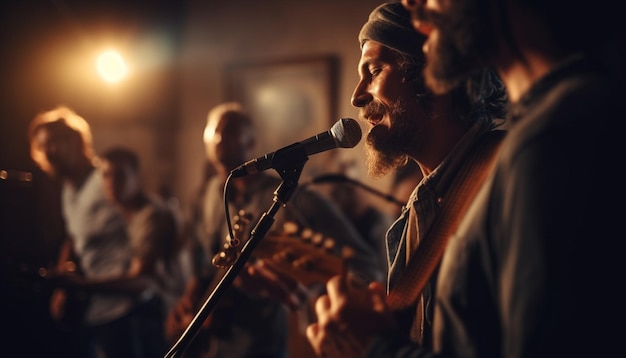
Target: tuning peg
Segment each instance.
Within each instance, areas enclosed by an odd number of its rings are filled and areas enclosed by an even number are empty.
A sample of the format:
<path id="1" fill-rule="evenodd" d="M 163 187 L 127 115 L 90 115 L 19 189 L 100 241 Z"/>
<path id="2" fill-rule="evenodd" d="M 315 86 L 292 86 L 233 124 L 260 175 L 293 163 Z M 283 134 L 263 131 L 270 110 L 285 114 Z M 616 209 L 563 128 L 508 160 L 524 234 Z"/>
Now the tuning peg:
<path id="1" fill-rule="evenodd" d="M 299 228 L 298 224 L 292 221 L 286 221 L 283 225 L 283 230 L 282 232 L 287 235 L 294 235 L 298 233 Z"/>
<path id="2" fill-rule="evenodd" d="M 314 246 L 318 247 L 322 247 L 322 246 L 324 242 L 324 235 L 320 233 L 316 233 L 311 237 L 311 241 Z"/>
<path id="3" fill-rule="evenodd" d="M 239 252 L 236 247 L 232 246 L 228 243 L 224 243 L 224 249 L 218 252 L 212 259 L 212 263 L 215 267 L 223 269 L 228 268 L 233 265 L 237 258 L 238 258 Z"/>
<path id="4" fill-rule="evenodd" d="M 354 257 L 355 255 L 356 254 L 354 249 L 350 247 L 346 246 L 343 246 L 341 250 L 341 257 L 344 259 L 350 259 Z"/>
<path id="5" fill-rule="evenodd" d="M 300 235 L 301 239 L 305 242 L 309 241 L 310 242 L 314 234 L 313 230 L 309 229 L 311 228 L 306 228 L 304 229 L 303 229 Z"/>
<path id="6" fill-rule="evenodd" d="M 323 250 L 326 252 L 333 252 L 336 247 L 336 243 L 334 239 L 329 237 L 325 239 L 322 245 Z"/>

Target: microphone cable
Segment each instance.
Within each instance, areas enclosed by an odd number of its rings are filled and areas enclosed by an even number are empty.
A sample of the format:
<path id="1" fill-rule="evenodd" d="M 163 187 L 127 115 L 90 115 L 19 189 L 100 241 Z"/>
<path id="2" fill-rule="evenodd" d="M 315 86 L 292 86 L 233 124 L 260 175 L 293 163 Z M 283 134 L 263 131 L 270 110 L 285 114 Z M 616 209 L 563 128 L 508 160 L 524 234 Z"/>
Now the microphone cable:
<path id="1" fill-rule="evenodd" d="M 406 203 L 399 200 L 390 194 L 386 194 L 380 191 L 357 180 L 348 177 L 342 174 L 325 174 L 313 178 L 312 180 L 303 184 L 304 187 L 311 184 L 328 183 L 348 183 L 359 187 L 375 195 L 384 199 L 389 202 L 393 203 L 401 207 L 405 206 Z"/>

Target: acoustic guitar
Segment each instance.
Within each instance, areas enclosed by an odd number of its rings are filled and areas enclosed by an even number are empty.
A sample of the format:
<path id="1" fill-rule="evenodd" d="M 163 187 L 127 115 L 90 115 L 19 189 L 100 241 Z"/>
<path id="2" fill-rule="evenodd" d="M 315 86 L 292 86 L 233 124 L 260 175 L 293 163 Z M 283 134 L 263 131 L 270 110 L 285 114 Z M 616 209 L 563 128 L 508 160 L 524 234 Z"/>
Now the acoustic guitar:
<path id="1" fill-rule="evenodd" d="M 270 232 L 261 240 L 252 253 L 250 260 L 262 259 L 272 267 L 276 272 L 304 285 L 309 286 L 313 284 L 325 284 L 330 277 L 345 271 L 345 259 L 349 257 L 353 251 L 350 247 L 337 245 L 334 239 L 325 236 L 308 228 L 303 228 L 293 222 L 285 222 L 282 228 Z M 210 357 L 218 343 L 212 336 L 213 330 L 220 326 L 220 321 L 229 319 L 229 310 L 237 308 L 229 305 L 228 292 L 222 297 L 215 310 L 211 313 L 187 348 L 183 356 L 194 356 L 199 353 L 203 356 Z M 212 293 L 238 255 L 238 248 L 244 245 L 249 230 L 250 216 L 241 210 L 233 218 L 233 232 L 239 243 L 236 247 L 230 246 L 228 239 L 222 251 L 215 255 L 213 262 L 214 266 L 220 268 L 210 283 L 200 304 Z M 189 315 L 188 320 L 181 323 L 177 330 L 168 332 L 168 338 L 173 342 L 177 341 L 194 317 Z"/>

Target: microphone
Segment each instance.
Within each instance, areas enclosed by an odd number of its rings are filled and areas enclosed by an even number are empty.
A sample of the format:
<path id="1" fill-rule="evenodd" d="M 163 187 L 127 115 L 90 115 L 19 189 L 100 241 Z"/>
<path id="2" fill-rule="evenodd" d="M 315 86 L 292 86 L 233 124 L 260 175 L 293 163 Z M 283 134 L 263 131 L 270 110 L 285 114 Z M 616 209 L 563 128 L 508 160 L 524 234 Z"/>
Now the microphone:
<path id="1" fill-rule="evenodd" d="M 360 126 L 356 120 L 349 118 L 341 118 L 327 131 L 314 136 L 300 142 L 297 142 L 276 151 L 246 162 L 231 171 L 232 177 L 240 177 L 255 173 L 279 166 L 285 163 L 290 163 L 298 160 L 302 161 L 308 159 L 308 156 L 336 148 L 353 148 L 360 140 L 362 135 Z"/>

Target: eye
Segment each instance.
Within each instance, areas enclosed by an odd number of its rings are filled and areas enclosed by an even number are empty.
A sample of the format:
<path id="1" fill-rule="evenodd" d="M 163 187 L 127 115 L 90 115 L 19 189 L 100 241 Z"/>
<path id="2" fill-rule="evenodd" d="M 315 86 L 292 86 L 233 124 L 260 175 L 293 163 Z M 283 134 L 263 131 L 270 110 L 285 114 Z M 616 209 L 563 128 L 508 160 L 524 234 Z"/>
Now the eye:
<path id="1" fill-rule="evenodd" d="M 369 73 L 373 76 L 377 76 L 382 70 L 382 68 L 380 67 L 372 67 L 369 69 Z"/>

